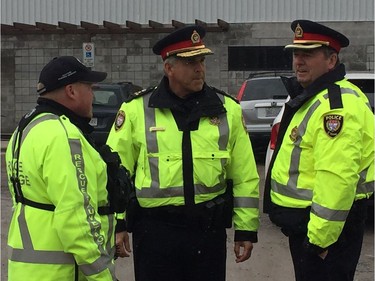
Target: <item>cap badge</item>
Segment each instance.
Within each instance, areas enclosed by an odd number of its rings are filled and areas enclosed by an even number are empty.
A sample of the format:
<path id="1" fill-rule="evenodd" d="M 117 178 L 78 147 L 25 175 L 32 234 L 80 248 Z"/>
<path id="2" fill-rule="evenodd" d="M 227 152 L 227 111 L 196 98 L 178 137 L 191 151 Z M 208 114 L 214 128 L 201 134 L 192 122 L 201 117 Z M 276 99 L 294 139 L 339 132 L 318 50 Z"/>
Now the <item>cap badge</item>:
<path id="1" fill-rule="evenodd" d="M 119 110 L 116 116 L 115 122 L 114 127 L 115 125 L 115 130 L 118 131 L 123 125 L 125 121 L 125 112 L 121 110 Z"/>
<path id="2" fill-rule="evenodd" d="M 343 116 L 334 114 L 330 114 L 332 115 L 328 115 L 324 116 L 324 128 L 326 133 L 331 137 L 335 137 L 340 133 L 343 123 L 344 119 Z"/>
<path id="3" fill-rule="evenodd" d="M 293 143 L 294 142 L 297 140 L 298 136 L 298 128 L 296 125 L 291 131 L 291 132 L 289 136 Z"/>
<path id="4" fill-rule="evenodd" d="M 218 126 L 221 122 L 219 118 L 220 117 L 215 116 L 214 117 L 210 117 L 209 122 L 211 125 Z"/>
<path id="5" fill-rule="evenodd" d="M 298 38 L 302 38 L 303 36 L 303 30 L 302 28 L 298 23 L 295 29 L 295 37 Z"/>
<path id="6" fill-rule="evenodd" d="M 195 30 L 194 30 L 191 36 L 191 40 L 193 44 L 197 44 L 200 43 L 201 39 L 200 41 L 200 36 L 198 32 Z"/>

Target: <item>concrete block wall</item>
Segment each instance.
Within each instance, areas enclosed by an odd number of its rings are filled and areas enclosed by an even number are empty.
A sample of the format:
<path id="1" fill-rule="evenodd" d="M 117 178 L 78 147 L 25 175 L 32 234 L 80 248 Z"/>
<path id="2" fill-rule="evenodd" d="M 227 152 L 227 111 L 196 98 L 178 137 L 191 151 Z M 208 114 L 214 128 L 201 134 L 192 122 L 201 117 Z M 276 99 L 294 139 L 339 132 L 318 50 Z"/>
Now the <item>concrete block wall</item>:
<path id="1" fill-rule="evenodd" d="M 95 46 L 95 64 L 93 68 L 95 70 L 108 72 L 107 82 L 129 81 L 144 87 L 157 84 L 162 77 L 163 73 L 162 61 L 160 57 L 153 54 L 152 47 L 155 42 L 167 34 L 148 34 L 103 34 L 91 35 L 87 34 L 75 35 L 69 34 L 63 35 L 55 34 L 2 36 L 1 47 L 1 134 L 11 133 L 15 128 L 20 118 L 27 112 L 34 107 L 37 96 L 36 89 L 39 73 L 44 65 L 55 56 L 72 55 L 82 60 L 82 42 L 93 42 Z M 207 71 L 206 76 L 206 82 L 235 96 L 243 81 L 249 76 L 250 71 L 228 71 L 228 46 L 282 46 L 291 42 L 293 34 L 288 23 L 247 23 L 242 24 L 231 24 L 228 32 L 209 32 L 204 39 L 205 44 L 213 50 L 215 54 L 206 58 Z M 343 49 L 340 55 L 342 62 L 346 64 L 347 70 L 374 71 L 374 22 L 331 22 L 326 24 L 346 34 L 351 41 L 349 48 Z"/>

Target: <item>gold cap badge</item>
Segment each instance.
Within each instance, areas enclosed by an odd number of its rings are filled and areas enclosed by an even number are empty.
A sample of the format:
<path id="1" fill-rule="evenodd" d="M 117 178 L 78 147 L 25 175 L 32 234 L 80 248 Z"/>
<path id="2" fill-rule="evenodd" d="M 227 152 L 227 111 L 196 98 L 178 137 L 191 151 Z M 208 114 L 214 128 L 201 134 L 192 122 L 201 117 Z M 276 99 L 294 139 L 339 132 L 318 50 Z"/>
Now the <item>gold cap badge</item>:
<path id="1" fill-rule="evenodd" d="M 198 32 L 195 30 L 194 30 L 191 36 L 191 40 L 193 44 L 195 44 L 200 43 L 201 39 L 200 41 L 200 36 Z"/>
<path id="2" fill-rule="evenodd" d="M 298 23 L 295 29 L 295 38 L 302 38 L 303 36 L 303 30 L 302 28 Z"/>

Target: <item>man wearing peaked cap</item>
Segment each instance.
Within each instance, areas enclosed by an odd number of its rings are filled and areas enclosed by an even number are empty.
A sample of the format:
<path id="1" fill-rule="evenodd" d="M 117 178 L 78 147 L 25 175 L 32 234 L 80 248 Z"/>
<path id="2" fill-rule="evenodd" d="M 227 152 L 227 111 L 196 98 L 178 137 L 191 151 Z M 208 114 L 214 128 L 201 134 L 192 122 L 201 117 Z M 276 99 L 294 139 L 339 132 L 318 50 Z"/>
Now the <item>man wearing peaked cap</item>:
<path id="1" fill-rule="evenodd" d="M 270 218 L 289 239 L 289 244 L 294 267 L 296 281 L 314 281 L 318 280 L 341 281 L 353 281 L 361 250 L 367 211 L 367 200 L 373 194 L 374 174 L 374 129 L 373 114 L 367 98 L 359 88 L 345 79 L 345 67 L 339 60 L 340 49 L 349 45 L 349 39 L 341 33 L 321 24 L 307 20 L 296 20 L 291 25 L 294 36 L 293 43 L 284 47 L 293 50 L 293 66 L 296 76 L 289 79 L 285 78 L 284 83 L 289 90 L 290 100 L 286 103 L 280 127 L 278 140 L 266 178 L 264 200 L 264 211 L 269 213 Z M 290 165 L 286 165 L 285 159 L 289 159 Z"/>
<path id="2" fill-rule="evenodd" d="M 9 180 L 9 189 L 14 201 L 12 219 L 8 234 L 8 274 L 9 280 L 28 280 L 32 281 L 47 280 L 73 280 L 75 275 L 77 280 L 92 280 L 111 281 L 115 280 L 114 257 L 114 216 L 109 209 L 107 186 L 107 166 L 90 140 L 89 134 L 93 129 L 89 124 L 92 114 L 92 102 L 93 98 L 92 83 L 103 81 L 108 73 L 89 70 L 75 57 L 63 56 L 52 59 L 41 71 L 37 87 L 38 94 L 37 106 L 24 116 L 10 139 L 6 152 L 7 173 Z"/>
<path id="3" fill-rule="evenodd" d="M 135 178 L 136 199 L 127 212 L 127 229 L 133 233 L 135 281 L 163 281 L 167 280 L 180 281 L 224 281 L 226 274 L 226 227 L 231 227 L 233 219 L 236 262 L 243 262 L 249 259 L 253 248 L 253 243 L 257 242 L 257 231 L 259 223 L 259 179 L 250 141 L 242 122 L 242 111 L 237 101 L 227 94 L 205 83 L 205 56 L 214 53 L 202 42 L 205 32 L 203 27 L 195 25 L 178 29 L 157 42 L 153 48 L 154 53 L 163 59 L 164 76 L 157 87 L 151 87 L 141 92 L 122 105 L 106 143 L 119 152 L 122 162 Z"/>

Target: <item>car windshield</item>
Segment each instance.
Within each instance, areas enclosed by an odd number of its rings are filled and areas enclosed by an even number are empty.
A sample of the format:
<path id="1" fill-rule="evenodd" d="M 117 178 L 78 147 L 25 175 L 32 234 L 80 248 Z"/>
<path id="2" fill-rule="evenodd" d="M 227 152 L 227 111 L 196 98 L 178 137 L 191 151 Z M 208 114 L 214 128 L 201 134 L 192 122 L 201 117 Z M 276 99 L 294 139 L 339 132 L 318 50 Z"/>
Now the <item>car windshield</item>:
<path id="1" fill-rule="evenodd" d="M 244 101 L 254 100 L 269 99 L 286 99 L 288 95 L 287 91 L 284 85 L 280 79 L 258 79 L 254 80 L 248 80 L 244 92 L 242 99 Z"/>
<path id="2" fill-rule="evenodd" d="M 103 89 L 97 88 L 99 89 L 94 89 L 93 93 L 94 93 L 93 105 L 101 105 L 117 107 L 119 102 L 118 100 L 119 90 L 111 89 L 105 90 L 107 89 Z"/>

